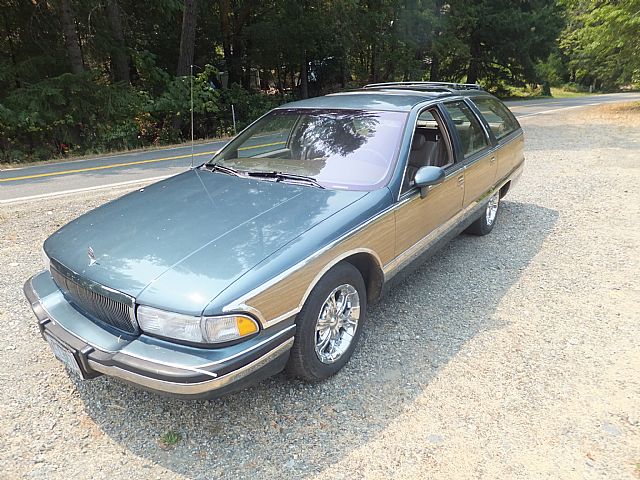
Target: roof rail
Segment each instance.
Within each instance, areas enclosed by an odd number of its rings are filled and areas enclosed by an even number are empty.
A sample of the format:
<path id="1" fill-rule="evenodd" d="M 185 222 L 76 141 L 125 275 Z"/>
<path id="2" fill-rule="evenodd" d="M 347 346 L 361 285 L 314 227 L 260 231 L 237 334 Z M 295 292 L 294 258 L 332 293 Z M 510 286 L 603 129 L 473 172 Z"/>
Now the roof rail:
<path id="1" fill-rule="evenodd" d="M 450 92 L 458 90 L 483 90 L 481 86 L 477 84 L 453 83 L 443 82 L 414 81 L 416 82 L 392 82 L 367 84 L 362 88 L 367 89 L 394 88 L 400 89 L 419 90 L 448 91 Z"/>

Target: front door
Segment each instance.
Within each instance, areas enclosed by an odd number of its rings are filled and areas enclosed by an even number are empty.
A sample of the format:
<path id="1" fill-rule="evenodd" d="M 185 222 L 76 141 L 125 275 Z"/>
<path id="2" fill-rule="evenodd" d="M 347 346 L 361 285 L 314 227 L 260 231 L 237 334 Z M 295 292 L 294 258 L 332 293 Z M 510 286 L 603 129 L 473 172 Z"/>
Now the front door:
<path id="1" fill-rule="evenodd" d="M 452 140 L 446 129 L 444 120 L 437 109 L 431 108 L 421 113 L 418 118 L 410 156 L 407 160 L 408 172 L 415 171 L 421 166 L 427 165 L 440 166 L 445 169 L 446 177 L 443 183 L 430 187 L 425 197 L 421 198 L 420 190 L 412 185 L 412 175 L 405 175 L 405 182 L 396 212 L 396 257 L 393 263 L 394 268 L 404 266 L 427 248 L 439 237 L 438 232 L 446 230 L 446 224 L 461 211 L 464 194 L 465 177 L 463 168 L 453 160 Z M 420 158 L 423 151 L 426 158 Z M 428 142 L 437 142 L 433 146 Z"/>

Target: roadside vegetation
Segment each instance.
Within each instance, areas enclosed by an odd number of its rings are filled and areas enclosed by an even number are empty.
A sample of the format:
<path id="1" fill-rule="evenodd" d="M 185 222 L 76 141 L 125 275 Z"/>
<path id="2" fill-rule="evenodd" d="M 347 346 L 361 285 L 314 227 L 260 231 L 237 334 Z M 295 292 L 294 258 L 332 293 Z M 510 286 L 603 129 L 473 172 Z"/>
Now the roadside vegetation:
<path id="1" fill-rule="evenodd" d="M 623 0 L 610 4 L 593 0 L 467 1 L 419 0 L 411 3 L 397 0 L 283 0 L 255 1 L 159 0 L 151 3 L 128 0 L 8 0 L 3 10 L 0 43 L 0 163 L 13 163 L 170 144 L 190 138 L 190 86 L 193 81 L 194 135 L 198 139 L 231 135 L 267 110 L 283 102 L 384 81 L 423 80 L 479 83 L 499 96 L 513 98 L 558 95 L 558 87 L 567 95 L 629 88 L 640 83 L 640 0 Z"/>
<path id="2" fill-rule="evenodd" d="M 180 433 L 173 430 L 169 430 L 162 435 L 158 440 L 158 446 L 164 450 L 168 450 L 174 448 L 182 440 L 182 436 Z"/>

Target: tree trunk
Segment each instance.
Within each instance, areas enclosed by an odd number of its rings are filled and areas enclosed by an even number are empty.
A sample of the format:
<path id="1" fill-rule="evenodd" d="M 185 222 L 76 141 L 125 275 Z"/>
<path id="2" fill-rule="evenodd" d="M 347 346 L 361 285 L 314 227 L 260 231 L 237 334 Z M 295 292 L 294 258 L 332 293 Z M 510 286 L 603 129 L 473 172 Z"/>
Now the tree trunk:
<path id="1" fill-rule="evenodd" d="M 469 67 L 468 69 L 466 83 L 473 84 L 477 82 L 478 76 L 478 63 L 477 59 L 473 58 L 470 61 Z"/>
<path id="2" fill-rule="evenodd" d="M 431 61 L 429 80 L 432 81 L 439 81 L 440 73 L 440 58 L 437 52 L 437 40 L 442 32 L 442 9 L 445 2 L 442 0 L 436 0 L 434 3 L 434 8 L 433 12 L 435 18 L 434 27 L 431 33 L 430 50 L 432 62 Z"/>
<path id="3" fill-rule="evenodd" d="M 275 69 L 276 73 L 276 86 L 280 94 L 283 95 L 284 93 L 284 87 L 282 81 L 281 69 L 278 65 Z"/>
<path id="4" fill-rule="evenodd" d="M 112 63 L 114 74 L 114 78 L 116 82 L 123 82 L 130 83 L 129 57 L 126 52 L 126 48 L 119 7 L 116 0 L 106 0 L 106 11 L 112 33 L 117 45 L 115 50 L 112 55 Z"/>
<path id="5" fill-rule="evenodd" d="M 196 7 L 196 0 L 185 0 L 180 44 L 180 50 L 177 71 L 177 76 L 185 76 L 190 74 L 190 68 L 193 63 L 195 42 L 195 32 L 197 16 Z"/>
<path id="6" fill-rule="evenodd" d="M 8 41 L 9 53 L 13 67 L 14 67 L 13 72 L 14 80 L 16 88 L 21 88 L 21 83 L 17 74 L 17 63 L 14 44 L 12 38 L 13 35 L 10 28 L 8 19 L 5 11 L 3 17 L 5 27 L 6 37 Z"/>
<path id="7" fill-rule="evenodd" d="M 61 19 L 64 39 L 67 52 L 71 66 L 71 69 L 74 74 L 79 74 L 84 72 L 84 65 L 78 35 L 76 30 L 75 19 L 71 9 L 70 0 L 59 0 Z"/>
<path id="8" fill-rule="evenodd" d="M 432 60 L 430 69 L 430 73 L 429 80 L 432 81 L 439 81 L 439 72 L 440 62 L 438 56 L 435 54 L 432 55 Z"/>
<path id="9" fill-rule="evenodd" d="M 251 54 L 254 50 L 250 41 L 250 35 L 246 35 L 242 32 L 252 23 L 256 7 L 261 4 L 255 0 L 246 0 L 242 2 L 232 2 L 228 0 L 219 0 L 218 4 L 220 15 L 222 41 L 226 67 L 229 74 L 229 84 L 236 83 L 248 88 L 250 87 L 251 71 Z"/>
<path id="10" fill-rule="evenodd" d="M 248 68 L 243 68 L 243 60 L 245 57 L 245 46 L 236 34 L 236 37 L 233 43 L 233 49 L 231 59 L 231 66 L 230 77 L 233 76 L 235 82 L 247 88 Z"/>
<path id="11" fill-rule="evenodd" d="M 306 49 L 303 53 L 302 60 L 300 78 L 301 76 L 301 95 L 303 99 L 307 99 L 309 97 L 308 88 L 308 65 L 306 53 Z"/>
<path id="12" fill-rule="evenodd" d="M 234 76 L 232 64 L 233 62 L 232 58 L 233 54 L 231 42 L 232 35 L 230 22 L 231 10 L 230 0 L 222 0 L 219 2 L 220 16 L 220 23 L 222 38 L 223 50 L 228 76 L 228 84 L 229 86 L 238 80 Z"/>
<path id="13" fill-rule="evenodd" d="M 371 49 L 369 79 L 369 83 L 373 83 L 377 82 L 377 47 L 375 39 L 371 45 Z"/>
<path id="14" fill-rule="evenodd" d="M 252 79 L 252 61 L 251 54 L 253 51 L 253 47 L 249 38 L 246 42 L 242 42 L 243 47 L 241 61 L 243 61 L 245 67 L 242 71 L 242 85 L 246 90 L 250 90 L 253 88 Z"/>
<path id="15" fill-rule="evenodd" d="M 231 23 L 232 13 L 232 9 L 230 0 L 220 0 L 219 4 L 222 40 L 224 57 L 228 75 L 228 85 L 237 84 L 242 84 L 244 80 L 243 75 L 243 71 L 241 63 L 242 55 L 242 47 L 239 42 L 234 40 L 234 35 L 237 39 L 237 31 L 233 31 Z M 241 21 L 240 17 L 235 23 L 235 29 L 242 28 L 237 24 Z"/>
<path id="16" fill-rule="evenodd" d="M 480 72 L 481 51 L 480 42 L 475 39 L 472 34 L 471 39 L 470 52 L 471 56 L 467 73 L 466 83 L 476 83 L 478 79 Z"/>

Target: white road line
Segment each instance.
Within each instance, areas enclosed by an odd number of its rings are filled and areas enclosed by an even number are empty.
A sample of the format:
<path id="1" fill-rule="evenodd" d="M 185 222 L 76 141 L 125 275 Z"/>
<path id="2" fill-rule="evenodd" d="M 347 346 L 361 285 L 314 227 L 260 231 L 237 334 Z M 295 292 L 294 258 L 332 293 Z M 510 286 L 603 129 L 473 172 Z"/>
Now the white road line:
<path id="1" fill-rule="evenodd" d="M 173 175 L 165 175 L 161 176 L 153 177 L 103 185 L 67 190 L 35 195 L 2 200 L 0 200 L 0 205 L 4 205 L 29 201 L 38 200 L 60 196 L 68 195 L 77 193 L 81 193 L 99 190 L 117 187 L 131 185 L 146 183 L 157 181 L 168 178 Z"/>
<path id="2" fill-rule="evenodd" d="M 565 102 L 542 102 L 540 103 L 529 103 L 514 105 L 509 105 L 509 103 L 505 103 L 505 105 L 511 109 L 525 108 L 541 106 L 546 106 L 561 105 Z"/>
<path id="3" fill-rule="evenodd" d="M 579 108 L 583 107 L 588 105 L 575 105 L 577 106 L 573 106 L 561 108 L 546 110 L 529 114 L 519 115 L 519 118 L 523 118 L 528 117 L 545 114 L 553 113 L 558 112 L 564 110 Z"/>

